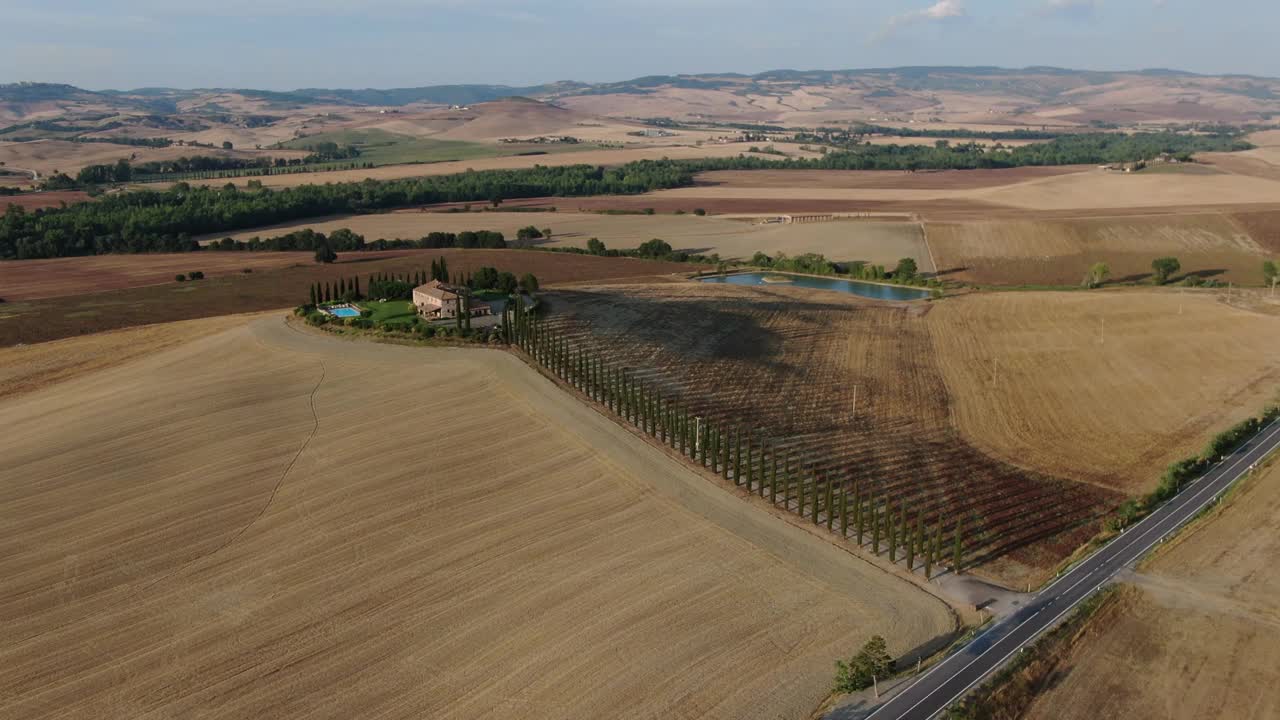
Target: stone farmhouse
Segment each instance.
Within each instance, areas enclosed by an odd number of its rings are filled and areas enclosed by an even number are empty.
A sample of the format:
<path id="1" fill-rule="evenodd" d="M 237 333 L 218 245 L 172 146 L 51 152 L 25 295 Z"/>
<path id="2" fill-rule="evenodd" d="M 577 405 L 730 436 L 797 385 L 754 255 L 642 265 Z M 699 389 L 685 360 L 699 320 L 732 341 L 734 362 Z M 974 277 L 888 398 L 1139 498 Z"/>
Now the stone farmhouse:
<path id="1" fill-rule="evenodd" d="M 465 288 L 444 283 L 438 280 L 434 280 L 413 289 L 412 301 L 420 315 L 431 319 L 456 317 L 461 311 L 464 305 L 464 295 L 469 292 Z M 470 311 L 471 317 L 491 315 L 493 310 L 488 303 L 481 302 L 472 304 Z"/>

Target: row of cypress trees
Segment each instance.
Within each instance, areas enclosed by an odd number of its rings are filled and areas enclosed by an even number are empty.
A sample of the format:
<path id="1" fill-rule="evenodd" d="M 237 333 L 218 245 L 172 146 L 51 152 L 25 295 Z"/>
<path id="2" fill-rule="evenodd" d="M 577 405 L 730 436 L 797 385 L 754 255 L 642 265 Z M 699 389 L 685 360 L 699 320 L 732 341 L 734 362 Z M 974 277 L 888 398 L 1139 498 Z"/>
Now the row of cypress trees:
<path id="1" fill-rule="evenodd" d="M 384 281 L 398 281 L 407 283 L 417 287 L 431 280 L 440 280 L 447 283 L 451 281 L 447 263 L 443 256 L 432 262 L 430 271 L 421 270 L 405 273 L 394 273 L 382 272 L 374 273 L 369 276 L 369 283 Z M 356 298 L 361 296 L 361 287 L 358 275 L 349 279 L 339 277 L 337 281 L 316 282 L 310 286 L 310 304 L 314 306 L 322 303 L 339 301 L 351 290 Z M 470 281 L 470 276 L 459 273 L 456 281 L 466 284 Z"/>
<path id="2" fill-rule="evenodd" d="M 340 277 L 336 282 L 316 282 L 310 286 L 310 304 L 314 306 L 322 303 L 336 301 L 341 299 L 351 291 L 356 297 L 360 297 L 360 287 L 359 276 L 348 279 Z"/>
<path id="3" fill-rule="evenodd" d="M 870 549 L 879 556 L 883 550 L 894 564 L 901 558 L 909 570 L 921 569 L 928 579 L 943 562 L 944 525 L 941 513 L 928 523 L 922 509 L 912 516 L 905 502 L 876 496 L 875 488 L 861 482 L 851 482 L 819 467 L 810 457 L 765 437 L 756 429 L 727 424 L 698 416 L 683 397 L 669 396 L 625 369 L 612 366 L 599 354 L 571 344 L 569 339 L 534 313 L 522 311 L 510 302 L 502 315 L 503 339 L 520 348 L 553 374 L 657 440 L 682 453 L 694 463 L 749 491 L 810 521 Z M 965 551 L 962 519 L 958 518 L 951 530 L 951 569 L 958 574 L 963 568 Z"/>

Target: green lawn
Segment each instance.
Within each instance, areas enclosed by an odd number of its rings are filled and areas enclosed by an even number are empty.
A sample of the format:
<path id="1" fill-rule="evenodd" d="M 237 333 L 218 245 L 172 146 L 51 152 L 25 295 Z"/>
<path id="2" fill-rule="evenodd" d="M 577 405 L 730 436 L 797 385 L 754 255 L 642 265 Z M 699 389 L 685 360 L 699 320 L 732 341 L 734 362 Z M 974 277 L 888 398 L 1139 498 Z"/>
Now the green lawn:
<path id="1" fill-rule="evenodd" d="M 373 311 L 371 318 L 374 322 L 388 321 L 392 323 L 409 323 L 417 313 L 411 301 L 403 300 L 391 300 L 386 302 L 374 301 L 365 301 L 357 303 L 360 307 Z"/>
<path id="2" fill-rule="evenodd" d="M 414 137 L 377 129 L 352 129 L 319 134 L 296 139 L 282 144 L 286 148 L 300 149 L 322 142 L 334 142 L 340 145 L 354 145 L 362 152 L 353 162 L 370 162 L 376 165 L 453 161 L 541 152 L 554 153 L 590 147 L 586 145 L 571 145 L 565 146 L 549 145 L 493 144 Z"/>

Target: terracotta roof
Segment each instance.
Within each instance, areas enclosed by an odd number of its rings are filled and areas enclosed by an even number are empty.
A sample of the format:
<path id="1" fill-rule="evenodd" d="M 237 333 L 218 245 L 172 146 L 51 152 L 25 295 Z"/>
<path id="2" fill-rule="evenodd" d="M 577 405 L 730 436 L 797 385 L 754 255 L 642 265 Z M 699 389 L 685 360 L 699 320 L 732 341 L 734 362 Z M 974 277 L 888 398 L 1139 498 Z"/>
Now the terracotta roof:
<path id="1" fill-rule="evenodd" d="M 414 288 L 414 293 L 421 293 L 428 296 L 443 300 L 456 298 L 459 294 L 458 289 L 454 286 L 443 283 L 438 280 L 433 280 L 425 284 Z"/>

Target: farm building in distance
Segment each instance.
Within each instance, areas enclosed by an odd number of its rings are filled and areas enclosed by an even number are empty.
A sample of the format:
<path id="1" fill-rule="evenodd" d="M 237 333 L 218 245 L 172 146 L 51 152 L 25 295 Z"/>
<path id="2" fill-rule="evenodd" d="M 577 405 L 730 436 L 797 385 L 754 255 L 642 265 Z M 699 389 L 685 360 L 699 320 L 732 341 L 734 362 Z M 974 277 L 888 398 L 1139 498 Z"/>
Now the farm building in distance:
<path id="1" fill-rule="evenodd" d="M 421 315 L 431 318 L 455 318 L 461 311 L 463 304 L 463 298 L 468 292 L 465 288 L 444 283 L 438 280 L 433 280 L 414 289 L 412 295 L 413 304 Z M 492 315 L 492 308 L 486 303 L 478 303 L 470 308 L 470 314 L 474 316 Z"/>

